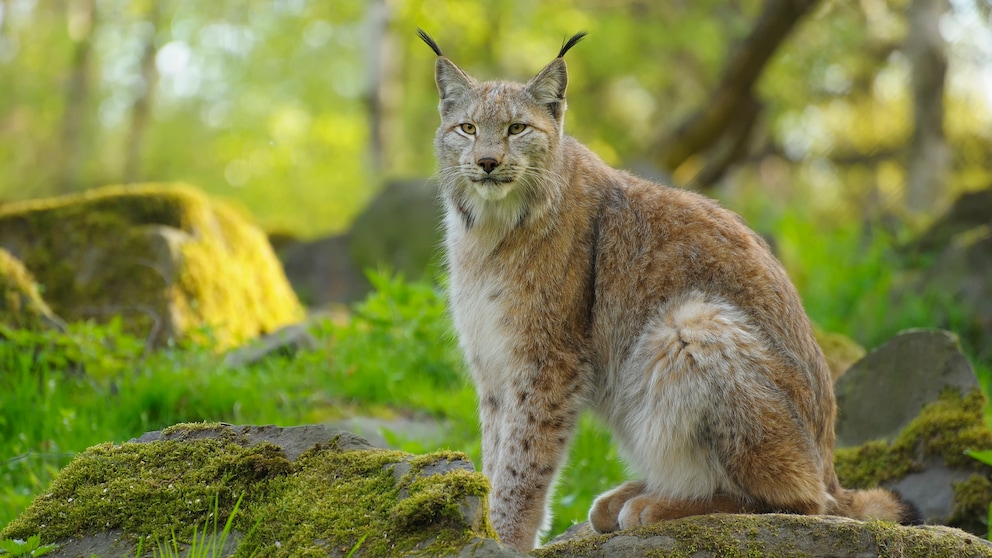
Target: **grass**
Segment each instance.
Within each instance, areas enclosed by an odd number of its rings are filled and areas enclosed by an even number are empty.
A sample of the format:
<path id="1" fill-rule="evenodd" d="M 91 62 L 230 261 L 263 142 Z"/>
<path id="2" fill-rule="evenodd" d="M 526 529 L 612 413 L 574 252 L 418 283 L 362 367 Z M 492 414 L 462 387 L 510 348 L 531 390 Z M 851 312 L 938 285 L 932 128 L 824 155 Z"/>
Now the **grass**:
<path id="1" fill-rule="evenodd" d="M 224 421 L 236 424 L 277 424 L 285 426 L 323 422 L 354 414 L 389 415 L 427 414 L 450 425 L 440 447 L 424 447 L 420 441 L 388 435 L 403 450 L 419 453 L 444 448 L 467 452 L 478 467 L 481 462 L 475 398 L 450 329 L 442 291 L 433 285 L 370 274 L 376 291 L 352 309 L 351 319 L 344 323 L 321 322 L 312 329 L 321 348 L 292 355 L 277 355 L 250 366 L 228 367 L 210 345 L 183 344 L 144 355 L 142 341 L 122 333 L 119 322 L 103 326 L 73 324 L 68 335 L 10 332 L 6 340 L 0 339 L 0 522 L 0 528 L 19 514 L 77 452 L 104 441 L 122 442 L 152 430 L 187 421 Z M 951 303 L 937 305 L 925 296 L 913 304 L 893 305 L 887 295 L 900 280 L 903 266 L 884 239 L 867 242 L 857 229 L 836 229 L 827 234 L 797 217 L 784 216 L 775 223 L 781 258 L 798 285 L 811 316 L 825 328 L 846 333 L 871 348 L 905 327 L 955 326 L 955 317 L 964 314 Z M 625 469 L 607 433 L 590 417 L 584 417 L 573 443 L 571 458 L 559 478 L 551 533 L 560 533 L 575 521 L 583 521 L 595 495 L 625 480 Z M 988 365 L 978 367 L 987 386 Z"/>

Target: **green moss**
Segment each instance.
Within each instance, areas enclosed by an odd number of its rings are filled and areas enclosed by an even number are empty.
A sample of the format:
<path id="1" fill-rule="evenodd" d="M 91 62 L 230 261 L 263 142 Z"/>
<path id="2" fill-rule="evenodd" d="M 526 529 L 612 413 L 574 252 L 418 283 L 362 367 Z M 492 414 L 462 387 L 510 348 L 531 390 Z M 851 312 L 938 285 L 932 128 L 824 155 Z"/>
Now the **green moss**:
<path id="1" fill-rule="evenodd" d="M 632 535 L 640 538 L 663 537 L 669 539 L 669 548 L 645 554 L 669 558 L 685 558 L 699 556 L 716 556 L 732 558 L 775 557 L 809 555 L 811 547 L 819 555 L 848 555 L 852 549 L 870 552 L 876 548 L 881 556 L 928 557 L 992 556 L 991 551 L 956 533 L 927 528 L 907 527 L 885 522 L 873 521 L 864 522 L 842 519 L 827 519 L 811 516 L 779 515 L 732 515 L 716 514 L 674 520 L 608 535 L 598 535 L 551 545 L 531 553 L 542 558 L 600 556 L 609 551 L 609 541 L 618 535 Z"/>
<path id="2" fill-rule="evenodd" d="M 343 451 L 338 439 L 311 449 L 290 463 L 280 448 L 266 443 L 247 446 L 247 439 L 235 429 L 218 424 L 186 424 L 166 429 L 160 442 L 97 445 L 80 455 L 62 471 L 49 492 L 38 498 L 24 514 L 0 532 L 0 538 L 23 538 L 40 532 L 44 542 L 55 542 L 69 537 L 119 529 L 129 541 L 145 535 L 163 541 L 175 529 L 180 540 L 188 540 L 195 525 L 202 525 L 212 512 L 215 497 L 222 522 L 241 494 L 245 496 L 234 522 L 234 530 L 245 535 L 240 541 L 237 556 L 323 556 L 346 553 L 365 537 L 356 556 L 432 555 L 449 553 L 478 537 L 495 536 L 486 517 L 476 525 L 466 525 L 458 505 L 476 500 L 484 509 L 488 483 L 479 472 L 461 470 L 421 477 L 424 466 L 465 456 L 451 451 L 414 457 L 402 452 L 376 449 Z M 398 482 L 392 468 L 403 461 L 416 463 Z M 220 439 L 203 438 L 204 430 L 219 433 Z"/>
<path id="3" fill-rule="evenodd" d="M 17 256 L 45 288 L 45 299 L 55 312 L 68 321 L 91 319 L 103 322 L 118 314 L 125 317 L 129 332 L 142 336 L 158 333 L 157 341 L 162 342 L 169 334 L 184 337 L 204 326 L 212 329 L 221 347 L 235 344 L 260 333 L 271 331 L 302 317 L 302 311 L 263 233 L 226 206 L 185 185 L 149 185 L 106 187 L 75 195 L 0 205 L 0 235 L 4 246 Z"/>
<path id="4" fill-rule="evenodd" d="M 934 402 L 926 406 L 917 418 L 891 443 L 876 441 L 852 448 L 838 448 L 835 455 L 835 468 L 842 485 L 851 488 L 870 488 L 885 482 L 896 480 L 921 469 L 928 457 L 939 457 L 949 466 L 977 471 L 977 478 L 983 479 L 989 473 L 989 468 L 966 454 L 966 450 L 992 449 L 992 431 L 985 424 L 983 410 L 987 399 L 977 388 L 963 397 L 957 390 L 948 389 Z M 955 489 L 955 510 L 947 524 L 973 532 L 983 532 L 992 498 L 992 490 L 975 490 L 979 479 Z M 987 478 L 982 485 L 989 484 Z"/>
<path id="5" fill-rule="evenodd" d="M 279 448 L 270 444 L 261 444 L 249 447 L 212 440 L 205 439 L 192 442 L 165 441 L 152 443 L 103 444 L 89 448 L 60 472 L 48 492 L 37 498 L 21 517 L 10 523 L 0 534 L 0 538 L 22 538 L 39 532 L 45 541 L 55 541 L 94 532 L 117 529 L 134 536 L 150 536 L 159 540 L 169 537 L 173 529 L 181 539 L 191 537 L 193 525 L 209 516 L 216 497 L 220 513 L 227 515 L 241 494 L 251 494 L 257 481 L 290 473 L 289 463 Z"/>
<path id="6" fill-rule="evenodd" d="M 967 480 L 954 484 L 954 509 L 947 523 L 974 533 L 987 532 L 989 528 L 988 521 L 989 508 L 992 501 L 992 483 L 987 475 L 975 474 Z"/>
<path id="7" fill-rule="evenodd" d="M 992 431 L 985 425 L 983 413 L 985 402 L 984 395 L 977 389 L 962 397 L 957 390 L 950 389 L 944 392 L 938 399 L 924 408 L 916 419 L 892 442 L 869 442 L 858 447 L 837 449 L 835 457 L 835 468 L 842 485 L 852 488 L 866 488 L 903 477 L 907 474 L 920 469 L 925 458 L 935 456 L 942 458 L 947 465 L 952 467 L 973 468 L 977 471 L 985 467 L 965 454 L 966 450 L 992 449 Z"/>
<path id="8" fill-rule="evenodd" d="M 0 325 L 16 329 L 42 330 L 53 326 L 57 321 L 51 310 L 42 298 L 34 278 L 21 262 L 4 249 L 0 248 Z"/>

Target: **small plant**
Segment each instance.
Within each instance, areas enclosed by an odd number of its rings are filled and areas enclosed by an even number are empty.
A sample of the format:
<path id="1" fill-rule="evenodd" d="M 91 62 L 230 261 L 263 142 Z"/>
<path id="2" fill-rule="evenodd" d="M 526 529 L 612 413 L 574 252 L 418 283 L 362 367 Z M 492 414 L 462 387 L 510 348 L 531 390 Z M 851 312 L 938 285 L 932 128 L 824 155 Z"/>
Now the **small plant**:
<path id="1" fill-rule="evenodd" d="M 57 545 L 40 545 L 40 534 L 29 537 L 27 541 L 20 540 L 16 539 L 0 540 L 0 557 L 36 557 L 45 555 L 53 551 Z"/>
<path id="2" fill-rule="evenodd" d="M 987 465 L 992 466 L 992 450 L 967 450 L 966 453 L 971 457 Z M 989 529 L 986 536 L 987 540 L 992 540 L 992 504 L 990 504 L 988 515 L 987 524 Z"/>
<path id="3" fill-rule="evenodd" d="M 215 497 L 214 502 L 213 525 L 212 536 L 208 532 L 210 522 L 209 518 L 204 524 L 202 532 L 195 525 L 189 549 L 186 553 L 183 553 L 173 530 L 172 540 L 165 544 L 159 543 L 152 551 L 153 558 L 178 558 L 182 556 L 189 558 L 216 558 L 221 557 L 232 529 L 234 518 L 238 511 L 243 498 L 243 494 L 238 499 L 228 518 L 220 532 L 218 534 L 219 498 Z M 142 554 L 144 539 L 140 539 L 136 551 L 136 558 L 140 558 Z"/>

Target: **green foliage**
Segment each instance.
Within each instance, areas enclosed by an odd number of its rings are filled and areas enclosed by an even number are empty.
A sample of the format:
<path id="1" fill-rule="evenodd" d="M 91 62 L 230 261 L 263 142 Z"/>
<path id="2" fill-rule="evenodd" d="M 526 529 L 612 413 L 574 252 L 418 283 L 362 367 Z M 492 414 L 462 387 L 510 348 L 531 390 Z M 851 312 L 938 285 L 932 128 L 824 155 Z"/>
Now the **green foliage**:
<path id="1" fill-rule="evenodd" d="M 313 329 L 320 348 L 291 355 L 277 354 L 251 366 L 228 368 L 213 347 L 191 342 L 145 355 L 142 341 L 126 334 L 115 321 L 105 326 L 72 323 L 68 334 L 16 331 L 0 345 L 0 504 L 0 526 L 16 517 L 36 494 L 46 490 L 55 474 L 79 451 L 105 441 L 121 442 L 148 431 L 187 421 L 224 421 L 237 424 L 307 424 L 357 413 L 387 416 L 428 413 L 447 425 L 443 446 L 466 452 L 478 466 L 481 461 L 476 399 L 454 340 L 441 289 L 433 285 L 370 272 L 376 291 L 354 307 L 348 320 L 318 322 Z M 886 299 L 874 300 L 895 282 L 896 270 L 870 260 L 896 261 L 896 255 L 879 246 L 863 252 L 857 231 L 836 228 L 830 235 L 814 234 L 810 224 L 788 216 L 781 220 L 780 249 L 815 319 L 833 329 L 866 336 L 860 340 L 881 339 L 896 328 L 911 325 L 935 325 L 934 310 L 891 307 L 884 313 Z M 559 479 L 551 533 L 559 533 L 573 523 L 584 520 L 595 496 L 626 480 L 625 469 L 608 433 L 592 417 L 584 416 L 573 440 L 570 458 Z M 438 449 L 387 431 L 386 438 L 400 449 L 420 453 Z"/>
<path id="2" fill-rule="evenodd" d="M 0 557 L 36 557 L 48 554 L 56 548 L 56 545 L 42 545 L 40 541 L 40 535 L 33 535 L 25 541 L 14 539 L 0 540 Z"/>
<path id="3" fill-rule="evenodd" d="M 239 510 L 243 497 L 239 497 L 223 526 L 218 533 L 218 519 L 220 514 L 219 496 L 215 496 L 213 514 L 213 530 L 208 533 L 209 521 L 205 523 L 201 532 L 198 527 L 194 527 L 192 538 L 188 548 L 182 551 L 174 531 L 171 540 L 164 543 L 160 541 L 152 548 L 152 558 L 221 558 L 231 532 L 235 517 Z M 142 551 L 144 539 L 140 539 L 135 554 L 136 558 L 143 556 Z M 261 521 L 260 517 L 255 526 Z"/>

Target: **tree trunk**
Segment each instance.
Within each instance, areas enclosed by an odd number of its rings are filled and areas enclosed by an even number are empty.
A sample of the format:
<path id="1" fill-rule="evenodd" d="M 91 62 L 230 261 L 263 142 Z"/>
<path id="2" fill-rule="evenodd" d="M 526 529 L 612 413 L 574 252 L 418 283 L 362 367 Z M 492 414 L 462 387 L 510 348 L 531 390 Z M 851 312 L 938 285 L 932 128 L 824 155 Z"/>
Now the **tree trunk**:
<path id="1" fill-rule="evenodd" d="M 90 94 L 90 75 L 93 31 L 96 25 L 97 9 L 95 0 L 76 0 L 66 4 L 67 23 L 71 39 L 75 42 L 71 68 L 64 92 L 65 99 L 60 131 L 57 161 L 56 187 L 59 192 L 70 192 L 80 185 L 80 174 L 86 153 L 83 138 L 86 122 L 87 106 Z"/>
<path id="2" fill-rule="evenodd" d="M 367 48 L 367 80 L 366 101 L 370 122 L 370 162 L 374 174 L 380 175 L 390 170 L 385 156 L 390 150 L 390 138 L 397 137 L 391 128 L 391 124 L 400 120 L 393 117 L 398 103 L 399 86 L 393 78 L 395 74 L 396 47 L 394 38 L 390 30 L 391 8 L 387 0 L 371 0 L 367 6 L 366 18 L 369 41 Z"/>
<path id="3" fill-rule="evenodd" d="M 749 35 L 726 63 L 718 86 L 700 110 L 692 114 L 657 144 L 654 158 L 659 166 L 675 175 L 682 164 L 716 146 L 715 153 L 702 165 L 703 169 L 693 181 L 702 187 L 710 185 L 702 182 L 721 176 L 726 169 L 746 153 L 744 147 L 750 135 L 760 105 L 754 97 L 753 89 L 771 58 L 803 16 L 816 4 L 818 0 L 769 0 Z"/>
<path id="4" fill-rule="evenodd" d="M 146 19 L 151 25 L 143 45 L 141 64 L 141 69 L 143 88 L 142 92 L 135 101 L 132 108 L 132 115 L 124 163 L 123 178 L 123 183 L 133 183 L 142 179 L 141 172 L 141 162 L 145 138 L 150 118 L 154 94 L 158 81 L 158 75 L 156 65 L 156 57 L 157 51 L 156 38 L 159 21 L 159 13 L 158 2 L 151 2 Z"/>
<path id="5" fill-rule="evenodd" d="M 905 45 L 905 51 L 912 64 L 911 85 L 913 96 L 914 130 L 909 149 L 905 202 L 908 209 L 920 213 L 932 210 L 945 188 L 949 162 L 949 155 L 943 131 L 944 99 L 944 85 L 947 66 L 944 42 L 939 30 L 939 21 L 946 8 L 945 0 L 913 0 L 908 13 L 909 29 Z"/>

